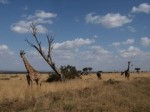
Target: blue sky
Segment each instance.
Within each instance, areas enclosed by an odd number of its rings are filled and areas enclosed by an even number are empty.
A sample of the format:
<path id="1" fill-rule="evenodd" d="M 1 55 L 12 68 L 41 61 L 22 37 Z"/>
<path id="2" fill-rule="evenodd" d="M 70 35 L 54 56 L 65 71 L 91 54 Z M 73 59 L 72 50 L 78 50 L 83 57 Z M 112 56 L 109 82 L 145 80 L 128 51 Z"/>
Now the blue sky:
<path id="1" fill-rule="evenodd" d="M 45 36 L 45 32 L 49 32 L 50 34 L 54 35 L 55 39 L 53 44 L 53 48 L 52 56 L 54 61 L 59 68 L 62 65 L 72 65 L 77 67 L 77 69 L 81 69 L 85 67 L 91 67 L 95 70 L 112 71 L 116 70 L 118 71 L 126 69 L 127 65 L 127 61 L 131 61 L 133 65 L 131 69 L 134 70 L 135 67 L 139 67 L 143 70 L 150 70 L 150 20 L 150 0 L 46 0 L 42 1 L 32 0 L 0 0 L 0 66 L 0 70 L 26 70 L 18 52 L 21 50 L 25 50 L 27 58 L 35 69 L 40 70 L 51 70 L 47 64 L 34 49 L 27 44 L 24 40 L 26 38 L 32 42 L 34 42 L 31 33 L 30 27 L 29 27 L 31 23 L 35 23 L 38 28 L 38 34 L 39 38 L 42 43 L 43 48 L 46 52 L 47 46 L 47 42 Z"/>

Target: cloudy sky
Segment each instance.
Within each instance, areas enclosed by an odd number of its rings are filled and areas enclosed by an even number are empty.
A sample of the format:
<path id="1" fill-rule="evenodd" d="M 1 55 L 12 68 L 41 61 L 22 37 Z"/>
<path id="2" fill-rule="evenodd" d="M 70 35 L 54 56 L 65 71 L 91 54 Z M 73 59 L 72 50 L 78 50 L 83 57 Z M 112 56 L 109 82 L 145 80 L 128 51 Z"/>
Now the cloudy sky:
<path id="1" fill-rule="evenodd" d="M 143 70 L 150 70 L 150 0 L 46 0 L 42 1 L 38 0 L 0 0 L 0 70 L 25 70 L 25 68 L 22 59 L 20 58 L 19 51 L 24 49 L 27 58 L 35 69 L 40 70 L 44 70 L 48 71 L 51 70 L 47 64 L 33 48 L 29 46 L 27 42 L 24 41 L 26 38 L 34 43 L 33 38 L 31 34 L 30 23 L 36 23 L 38 30 L 38 37 L 42 44 L 42 47 L 45 51 L 47 48 L 47 42 L 45 37 L 45 33 L 48 32 L 55 37 L 53 45 L 52 57 L 57 66 L 59 67 L 62 65 L 68 65 L 76 66 L 78 70 L 82 69 L 84 67 L 91 67 L 95 70 L 112 71 L 116 70 L 118 71 L 127 69 L 127 61 L 131 61 L 133 65 L 131 69 L 134 70 L 135 67 L 139 67 Z"/>

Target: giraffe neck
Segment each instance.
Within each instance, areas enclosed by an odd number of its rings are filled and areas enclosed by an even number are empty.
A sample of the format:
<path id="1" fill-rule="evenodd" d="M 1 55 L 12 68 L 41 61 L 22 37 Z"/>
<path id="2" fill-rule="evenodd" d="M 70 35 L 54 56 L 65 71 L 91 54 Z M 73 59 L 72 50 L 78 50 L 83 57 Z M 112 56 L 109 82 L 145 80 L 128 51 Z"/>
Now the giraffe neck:
<path id="1" fill-rule="evenodd" d="M 28 73 L 32 72 L 36 72 L 36 70 L 32 67 L 28 61 L 25 56 L 22 58 L 26 69 Z"/>
<path id="2" fill-rule="evenodd" d="M 128 63 L 128 66 L 127 71 L 131 70 L 130 69 L 130 63 Z"/>

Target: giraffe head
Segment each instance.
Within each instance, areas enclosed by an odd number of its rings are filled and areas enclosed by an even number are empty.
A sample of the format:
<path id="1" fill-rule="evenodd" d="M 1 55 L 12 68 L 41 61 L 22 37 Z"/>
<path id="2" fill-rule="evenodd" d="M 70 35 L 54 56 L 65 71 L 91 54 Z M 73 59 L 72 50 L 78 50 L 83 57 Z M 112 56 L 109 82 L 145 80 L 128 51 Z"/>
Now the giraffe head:
<path id="1" fill-rule="evenodd" d="M 133 66 L 133 63 L 130 61 L 128 61 L 128 65 L 131 66 Z"/>
<path id="2" fill-rule="evenodd" d="M 133 63 L 130 61 L 128 61 L 128 66 L 131 67 L 133 66 Z"/>
<path id="3" fill-rule="evenodd" d="M 20 56 L 23 58 L 25 54 L 26 53 L 22 50 L 20 50 Z"/>
<path id="4" fill-rule="evenodd" d="M 129 64 L 132 62 L 128 61 L 128 65 Z"/>

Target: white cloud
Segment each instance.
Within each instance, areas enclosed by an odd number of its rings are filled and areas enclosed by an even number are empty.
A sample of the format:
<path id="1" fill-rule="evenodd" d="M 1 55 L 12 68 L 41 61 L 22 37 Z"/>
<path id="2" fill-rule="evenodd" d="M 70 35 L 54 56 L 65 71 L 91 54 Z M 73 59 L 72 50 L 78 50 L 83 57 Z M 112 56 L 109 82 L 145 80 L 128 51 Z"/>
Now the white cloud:
<path id="1" fill-rule="evenodd" d="M 99 37 L 96 35 L 93 36 L 94 40 L 95 39 Z"/>
<path id="2" fill-rule="evenodd" d="M 135 31 L 136 33 L 136 29 L 135 28 L 131 26 L 127 26 L 127 28 L 129 31 L 134 33 Z"/>
<path id="3" fill-rule="evenodd" d="M 10 54 L 14 54 L 8 47 L 7 45 L 3 44 L 1 45 L 0 46 L 0 55 Z"/>
<path id="4" fill-rule="evenodd" d="M 146 37 L 142 37 L 141 40 L 141 44 L 144 46 L 150 46 L 150 38 Z"/>
<path id="5" fill-rule="evenodd" d="M 108 62 L 108 61 L 111 56 L 110 57 L 109 52 L 100 46 L 90 45 L 88 45 L 83 51 L 80 47 L 76 53 L 74 50 L 55 50 L 53 53 L 54 61 L 59 65 L 68 65 L 66 64 L 74 65 L 78 68 L 82 68 L 86 66 L 90 66 L 96 68 L 96 69 L 100 67 L 97 65 L 99 65 L 103 64 L 99 62 L 106 62 L 104 63 Z"/>
<path id="6" fill-rule="evenodd" d="M 128 39 L 124 42 L 122 43 L 126 45 L 134 44 L 134 39 Z"/>
<path id="7" fill-rule="evenodd" d="M 139 48 L 132 46 L 131 46 L 126 50 L 120 50 L 120 56 L 125 58 L 132 57 L 136 56 L 137 55 L 141 52 Z"/>
<path id="8" fill-rule="evenodd" d="M 126 41 L 120 42 L 114 42 L 113 41 L 112 46 L 114 46 L 127 45 L 131 45 L 134 44 L 134 39 L 127 39 Z"/>
<path id="9" fill-rule="evenodd" d="M 119 42 L 114 42 L 113 41 L 112 46 L 120 46 L 121 43 Z"/>
<path id="10" fill-rule="evenodd" d="M 42 18 L 53 18 L 57 16 L 57 14 L 52 13 L 48 13 L 44 11 L 38 10 L 37 12 L 36 10 L 35 17 Z"/>
<path id="11" fill-rule="evenodd" d="M 24 20 L 20 20 L 20 21 L 11 25 L 11 30 L 18 33 L 27 33 L 31 31 L 30 27 L 31 23 L 33 23 L 37 25 L 37 32 L 42 33 L 44 33 L 48 30 L 42 25 L 45 24 L 52 24 L 53 22 L 51 19 L 56 17 L 58 15 L 56 14 L 43 11 L 36 11 L 34 15 L 32 15 L 26 16 Z"/>
<path id="12" fill-rule="evenodd" d="M 7 0 L 0 0 L 0 3 L 5 4 L 11 3 Z"/>
<path id="13" fill-rule="evenodd" d="M 147 3 L 143 3 L 141 4 L 137 7 L 133 6 L 135 7 L 133 7 L 131 12 L 134 13 L 141 13 L 141 12 L 149 14 L 150 12 L 150 5 Z"/>
<path id="14" fill-rule="evenodd" d="M 80 38 L 76 38 L 76 39 L 70 41 L 66 41 L 61 43 L 54 43 L 53 46 L 52 57 L 54 57 L 54 59 L 59 60 L 63 60 L 67 59 L 68 61 L 74 59 L 78 57 L 79 59 L 78 55 L 80 51 L 81 53 L 81 49 L 80 48 L 84 46 L 89 45 L 95 42 L 94 40 Z M 41 57 L 37 51 L 28 51 L 29 55 L 31 55 L 31 57 L 35 57 L 37 59 L 41 59 Z M 46 54 L 47 52 L 48 51 L 46 47 L 42 47 L 43 50 Z"/>
<path id="15" fill-rule="evenodd" d="M 8 48 L 8 46 L 4 45 L 0 45 L 0 50 L 2 51 L 3 50 L 7 50 Z"/>
<path id="16" fill-rule="evenodd" d="M 101 17 L 98 15 L 94 15 L 94 13 L 90 13 L 86 15 L 85 19 L 87 23 L 91 23 L 98 24 L 100 23 Z"/>
<path id="17" fill-rule="evenodd" d="M 88 45 L 96 41 L 93 40 L 80 38 L 76 38 L 75 40 L 67 41 L 60 43 L 54 43 L 54 47 L 52 47 L 56 50 L 62 50 L 76 48 L 84 45 Z"/>
<path id="18" fill-rule="evenodd" d="M 47 31 L 47 30 L 44 26 L 40 25 L 35 26 L 37 27 L 37 32 L 42 33 L 48 32 Z"/>
<path id="19" fill-rule="evenodd" d="M 20 20 L 22 21 L 20 21 L 16 23 L 11 26 L 11 30 L 18 33 L 26 33 L 30 31 L 30 26 L 32 22 L 30 21 Z"/>
<path id="20" fill-rule="evenodd" d="M 91 48 L 94 54 L 100 55 L 103 54 L 109 54 L 107 53 L 109 52 L 100 46 L 91 46 Z"/>
<path id="21" fill-rule="evenodd" d="M 124 16 L 118 13 L 114 14 L 115 13 L 109 13 L 104 16 L 96 15 L 93 14 L 95 13 L 91 13 L 87 14 L 85 18 L 86 22 L 86 23 L 99 24 L 100 24 L 107 28 L 111 28 L 120 27 L 126 24 L 131 22 L 133 20 L 130 19 L 126 16 Z"/>

